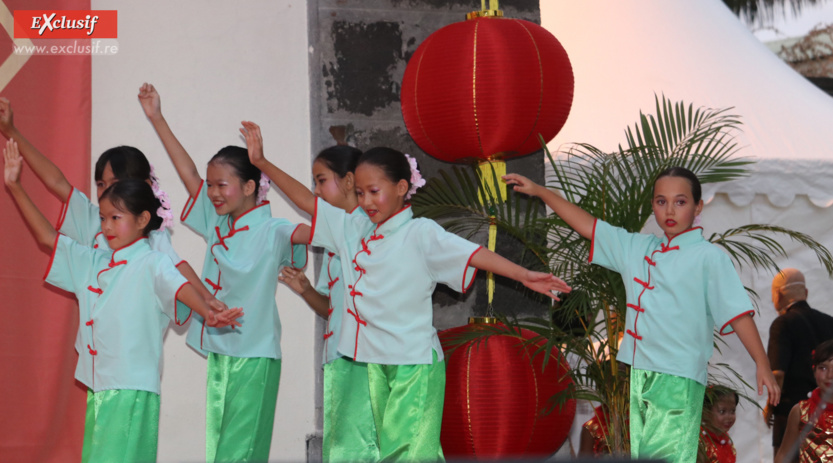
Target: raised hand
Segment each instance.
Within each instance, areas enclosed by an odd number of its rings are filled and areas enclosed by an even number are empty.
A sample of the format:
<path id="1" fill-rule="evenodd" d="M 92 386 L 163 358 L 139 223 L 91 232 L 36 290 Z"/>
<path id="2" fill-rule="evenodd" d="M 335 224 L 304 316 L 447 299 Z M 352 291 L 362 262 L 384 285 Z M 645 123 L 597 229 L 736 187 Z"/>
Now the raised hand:
<path id="1" fill-rule="evenodd" d="M 265 160 L 265 157 L 263 153 L 263 142 L 260 127 L 256 124 L 250 121 L 242 121 L 243 126 L 240 130 L 246 141 L 250 161 L 253 165 L 258 166 L 260 162 Z"/>
<path id="2" fill-rule="evenodd" d="M 541 186 L 523 176 L 518 174 L 511 173 L 501 177 L 507 185 L 514 185 L 512 190 L 522 193 L 532 196 L 538 196 L 539 187 Z"/>
<path id="3" fill-rule="evenodd" d="M 150 120 L 161 115 L 161 104 L 160 97 L 153 85 L 145 83 L 139 89 L 138 99 L 146 115 Z"/>
<path id="4" fill-rule="evenodd" d="M 17 185 L 19 182 L 20 176 L 22 169 L 22 158 L 19 152 L 17 142 L 10 138 L 6 143 L 4 150 L 4 180 L 6 185 L 9 186 Z"/>
<path id="5" fill-rule="evenodd" d="M 286 284 L 294 291 L 299 294 L 303 294 L 311 288 L 310 283 L 303 271 L 299 269 L 288 267 L 282 267 L 278 280 Z"/>
<path id="6" fill-rule="evenodd" d="M 13 112 L 9 100 L 4 97 L 0 97 L 0 132 L 9 139 L 14 131 Z"/>

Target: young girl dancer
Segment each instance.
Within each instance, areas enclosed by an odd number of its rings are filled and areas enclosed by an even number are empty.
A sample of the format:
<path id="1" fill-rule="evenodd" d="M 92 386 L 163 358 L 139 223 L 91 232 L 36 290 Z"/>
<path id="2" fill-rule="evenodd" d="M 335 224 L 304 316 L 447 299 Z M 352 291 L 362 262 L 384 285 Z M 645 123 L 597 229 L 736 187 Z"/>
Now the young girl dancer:
<path id="1" fill-rule="evenodd" d="M 151 250 L 147 238 L 150 231 L 158 228 L 163 221 L 155 213 L 161 205 L 146 182 L 130 179 L 115 183 L 103 192 L 100 199 L 101 227 L 110 248 L 106 250 L 90 248 L 56 232 L 28 197 L 19 182 L 22 163 L 15 141 L 9 140 L 4 151 L 6 184 L 38 242 L 53 252 L 45 278 L 48 283 L 76 294 L 79 302 L 80 323 L 75 345 L 79 355 L 75 378 L 88 387 L 86 420 L 82 462 L 156 461 L 159 412 L 160 372 L 164 330 L 174 317 L 175 300 L 180 300 L 207 319 L 209 324 L 216 327 L 240 325 L 234 320 L 243 314 L 238 308 L 216 314 L 178 272 L 167 256 Z"/>
<path id="2" fill-rule="evenodd" d="M 632 366 L 630 384 L 630 429 L 631 453 L 634 458 L 663 458 L 671 462 L 691 462 L 696 460 L 700 419 L 707 376 L 707 363 L 713 352 L 713 326 L 719 327 L 721 334 L 736 333 L 756 364 L 758 393 L 766 386 L 770 401 L 777 403 L 780 394 L 752 316 L 754 311 L 748 296 L 728 256 L 703 238 L 701 227 L 691 228 L 703 205 L 699 180 L 687 169 L 674 167 L 660 173 L 654 183 L 652 205 L 655 218 L 665 235 L 662 239 L 650 234 L 630 233 L 605 223 L 551 191 L 518 174 L 509 174 L 503 177 L 516 191 L 540 198 L 571 227 L 582 236 L 591 240 L 590 262 L 621 273 L 627 294 L 626 336 L 621 344 L 617 359 Z"/>
<path id="3" fill-rule="evenodd" d="M 407 199 L 416 189 L 412 183 L 419 175 L 403 153 L 387 148 L 374 148 L 362 154 L 355 172 L 355 186 L 360 206 L 366 215 L 350 214 L 315 197 L 302 185 L 265 159 L 261 151 L 255 150 L 253 160 L 297 206 L 313 216 L 311 244 L 334 250 L 340 256 L 347 292 L 347 314 L 344 318 L 338 352 L 352 359 L 348 366 L 367 367 L 370 398 L 378 436 L 380 459 L 384 461 L 434 461 L 443 458 L 439 439 L 444 395 L 445 371 L 442 348 L 432 323 L 433 313 L 431 297 L 437 282 L 462 292 L 469 288 L 477 268 L 517 280 L 529 288 L 554 298 L 553 291 L 569 291 L 569 287 L 554 275 L 529 271 L 477 245 L 448 232 L 430 219 L 414 219 Z M 259 128 L 253 124 L 243 124 L 252 139 L 260 140 Z"/>
<path id="4" fill-rule="evenodd" d="M 730 389 L 720 386 L 709 386 L 704 396 L 703 415 L 698 455 L 698 462 L 707 463 L 736 463 L 736 451 L 728 432 L 734 424 L 736 419 L 736 410 L 739 400 L 737 393 Z"/>
<path id="5" fill-rule="evenodd" d="M 99 207 L 91 203 L 84 193 L 73 187 L 58 167 L 23 136 L 14 124 L 14 115 L 9 100 L 0 97 L 0 130 L 6 138 L 15 140 L 23 157 L 46 187 L 64 203 L 57 226 L 57 231 L 84 245 L 94 246 L 105 250 L 110 248 L 100 230 Z M 122 179 L 131 178 L 148 182 L 152 187 L 154 194 L 162 204 L 158 212 L 163 219 L 163 225 L 149 233 L 148 242 L 152 249 L 168 255 L 182 274 L 212 307 L 218 310 L 225 310 L 227 306 L 214 297 L 202 284 L 190 264 L 178 256 L 171 245 L 170 229 L 174 225 L 166 193 L 160 189 L 147 158 L 140 150 L 129 146 L 119 146 L 106 150 L 97 161 L 95 167 L 96 195 L 97 199 L 112 184 Z M 187 309 L 177 311 L 176 324 L 184 324 L 192 313 Z"/>
<path id="6" fill-rule="evenodd" d="M 160 138 L 190 196 L 180 217 L 186 224 L 204 237 L 208 244 L 202 276 L 218 298 L 247 310 L 247 322 L 239 329 L 207 327 L 199 318 L 190 324 L 187 340 L 189 345 L 208 354 L 206 429 L 206 452 L 208 462 L 266 461 L 269 455 L 281 366 L 281 327 L 275 297 L 279 267 L 305 267 L 309 226 L 295 225 L 284 219 L 271 217 L 269 202 L 265 198 L 268 188 L 268 178 L 263 185 L 261 172 L 250 163 L 246 148 L 231 146 L 221 149 L 208 163 L 205 182 L 201 177 L 194 162 L 176 138 L 162 115 L 159 95 L 151 85 L 145 84 L 140 88 L 139 99 L 146 114 Z"/>
<path id="7" fill-rule="evenodd" d="M 342 320 L 346 311 L 344 294 L 345 290 L 340 257 L 334 252 L 328 251 L 314 290 L 300 269 L 282 268 L 280 279 L 300 294 L 315 311 L 329 320 L 324 336 L 324 385 L 322 458 L 326 462 L 377 461 L 379 457 L 375 426 L 368 394 L 367 364 L 353 363 L 339 354 L 337 348 L 341 335 Z M 314 195 L 350 214 L 364 215 L 364 211 L 359 207 L 355 189 L 354 173 L 361 151 L 348 146 L 334 146 L 321 151 L 313 164 Z M 259 133 L 255 130 L 245 130 L 243 135 Z M 254 129 L 252 125 L 246 124 L 248 129 Z"/>
<path id="8" fill-rule="evenodd" d="M 829 340 L 820 344 L 814 351 L 812 360 L 814 377 L 818 387 L 812 391 L 809 398 L 798 403 L 791 409 L 782 443 L 775 458 L 775 463 L 788 463 L 787 457 L 794 456 L 794 448 L 803 431 L 807 428 L 808 433 L 798 449 L 798 463 L 828 462 L 833 460 L 833 407 L 829 404 L 833 395 L 833 340 Z"/>

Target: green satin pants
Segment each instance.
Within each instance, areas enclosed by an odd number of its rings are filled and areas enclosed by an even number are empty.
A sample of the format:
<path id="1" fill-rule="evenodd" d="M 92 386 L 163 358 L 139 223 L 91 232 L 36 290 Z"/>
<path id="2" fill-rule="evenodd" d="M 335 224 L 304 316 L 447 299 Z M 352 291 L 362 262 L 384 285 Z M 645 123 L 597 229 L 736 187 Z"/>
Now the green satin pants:
<path id="1" fill-rule="evenodd" d="M 281 360 L 268 358 L 239 358 L 209 352 L 206 402 L 206 459 L 208 463 L 245 462 L 266 462 L 269 457 L 281 368 Z"/>
<path id="2" fill-rule="evenodd" d="M 440 441 L 440 437 L 445 387 L 445 361 L 437 361 L 437 355 L 434 351 L 433 364 L 415 365 L 399 365 L 367 364 L 372 409 L 378 435 L 380 457 L 381 461 L 431 462 L 444 460 Z"/>
<path id="3" fill-rule="evenodd" d="M 82 457 L 82 463 L 142 463 L 155 462 L 157 457 L 160 400 L 158 394 L 146 391 L 130 390 L 106 390 L 95 393 L 88 389 Z"/>
<path id="4" fill-rule="evenodd" d="M 630 383 L 630 434 L 631 456 L 635 459 L 663 459 L 670 463 L 694 463 L 696 460 L 705 386 L 693 380 L 672 375 L 632 368 Z"/>
<path id="5" fill-rule="evenodd" d="M 322 452 L 323 461 L 331 463 L 366 462 L 378 461 L 380 457 L 375 423 L 372 409 L 368 379 L 368 364 L 361 362 L 357 362 L 342 357 L 324 365 L 323 437 Z"/>

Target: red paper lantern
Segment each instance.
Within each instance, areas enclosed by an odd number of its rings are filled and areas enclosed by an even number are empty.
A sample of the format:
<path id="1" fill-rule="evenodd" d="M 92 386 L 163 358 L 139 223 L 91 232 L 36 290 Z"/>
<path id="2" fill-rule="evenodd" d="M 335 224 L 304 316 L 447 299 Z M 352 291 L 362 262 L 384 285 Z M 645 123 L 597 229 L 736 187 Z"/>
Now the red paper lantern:
<path id="1" fill-rule="evenodd" d="M 509 333 L 493 335 L 484 340 L 467 342 L 446 353 L 446 391 L 441 434 L 441 443 L 446 457 L 470 458 L 481 459 L 548 456 L 557 451 L 567 437 L 575 414 L 575 400 L 571 399 L 547 413 L 553 403 L 551 399 L 557 393 L 565 390 L 572 382 L 567 373 L 569 367 L 560 351 L 552 351 L 547 365 L 543 368 L 544 354 L 535 352 L 543 343 L 524 345 L 535 333 L 522 329 L 520 337 Z M 442 331 L 439 335 L 446 351 L 461 332 L 478 328 L 477 323 Z"/>
<path id="2" fill-rule="evenodd" d="M 542 27 L 524 20 L 489 17 L 478 17 L 449 25 L 433 33 L 417 49 L 408 64 L 402 81 L 401 108 L 407 129 L 420 148 L 435 158 L 451 162 L 468 158 L 501 159 L 528 154 L 541 149 L 538 134 L 548 141 L 557 134 L 566 121 L 572 103 L 574 80 L 567 53 L 555 37 Z"/>

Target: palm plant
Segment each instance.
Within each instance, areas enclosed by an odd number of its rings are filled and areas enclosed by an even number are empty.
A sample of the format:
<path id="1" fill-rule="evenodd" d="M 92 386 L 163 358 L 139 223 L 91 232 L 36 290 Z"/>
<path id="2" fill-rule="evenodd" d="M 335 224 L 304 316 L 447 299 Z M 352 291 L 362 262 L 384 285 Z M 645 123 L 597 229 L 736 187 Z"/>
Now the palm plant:
<path id="1" fill-rule="evenodd" d="M 611 412 L 609 447 L 615 452 L 627 452 L 628 378 L 615 361 L 626 309 L 625 287 L 619 274 L 587 262 L 591 245 L 555 214 L 545 215 L 540 201 L 521 202 L 521 195 L 511 192 L 504 199 L 497 189 L 484 186 L 498 184 L 498 177 L 456 166 L 452 171 L 430 181 L 412 200 L 415 214 L 441 220 L 450 231 L 471 235 L 491 222 L 520 242 L 539 264 L 565 279 L 574 291 L 545 316 L 503 320 L 504 324 L 472 332 L 470 336 L 525 329 L 538 333 L 529 345 L 545 341 L 538 351 L 548 352 L 555 347 L 576 360 L 570 373 L 574 385 L 565 393 L 574 398 L 602 402 Z M 696 173 L 703 184 L 732 180 L 744 176 L 753 161 L 739 157 L 736 138 L 742 123 L 726 109 L 704 109 L 663 98 L 656 97 L 656 114 L 640 114 L 639 122 L 625 130 L 625 143 L 611 154 L 587 144 L 577 144 L 553 157 L 544 144 L 553 172 L 547 186 L 560 190 L 566 198 L 598 218 L 631 232 L 641 232 L 651 215 L 651 190 L 656 175 L 669 166 L 683 166 Z M 739 267 L 749 265 L 757 269 L 777 269 L 773 256 L 786 255 L 778 239 L 792 239 L 813 250 L 828 273 L 833 274 L 833 257 L 827 249 L 811 237 L 785 228 L 768 225 L 752 224 L 713 234 L 708 239 L 725 249 Z M 577 331 L 564 326 L 581 326 Z"/>

